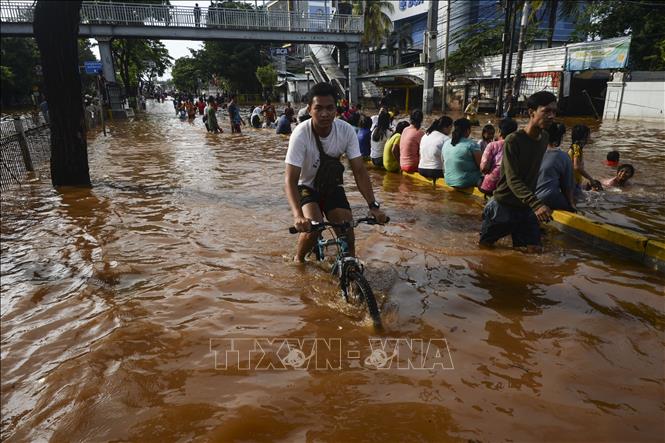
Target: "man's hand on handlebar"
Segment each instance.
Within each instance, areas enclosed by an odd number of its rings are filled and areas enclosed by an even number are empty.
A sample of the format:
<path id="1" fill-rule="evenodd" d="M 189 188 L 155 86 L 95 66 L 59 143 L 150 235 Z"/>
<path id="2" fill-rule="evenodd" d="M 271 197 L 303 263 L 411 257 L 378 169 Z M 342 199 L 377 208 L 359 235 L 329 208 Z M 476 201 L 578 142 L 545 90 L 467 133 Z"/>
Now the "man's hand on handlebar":
<path id="1" fill-rule="evenodd" d="M 302 217 L 294 217 L 294 226 L 298 232 L 307 232 L 311 231 L 311 224 L 310 220 L 304 217 L 304 216 Z"/>
<path id="2" fill-rule="evenodd" d="M 379 208 L 373 208 L 371 209 L 370 210 L 370 215 L 375 218 L 378 223 L 381 224 L 385 224 L 388 220 L 388 219 L 385 213 Z"/>

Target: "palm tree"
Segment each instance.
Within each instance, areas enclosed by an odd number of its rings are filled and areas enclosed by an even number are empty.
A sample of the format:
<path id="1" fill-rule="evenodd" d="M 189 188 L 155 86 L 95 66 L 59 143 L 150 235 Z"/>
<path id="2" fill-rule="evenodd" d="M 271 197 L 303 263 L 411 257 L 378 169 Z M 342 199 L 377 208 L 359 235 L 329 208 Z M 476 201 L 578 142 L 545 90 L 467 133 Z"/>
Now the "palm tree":
<path id="1" fill-rule="evenodd" d="M 401 61 L 401 54 L 402 50 L 413 45 L 412 32 L 412 27 L 410 23 L 407 23 L 389 33 L 387 38 L 386 45 L 388 49 L 396 48 L 395 57 L 395 65 L 400 65 Z"/>
<path id="2" fill-rule="evenodd" d="M 376 63 L 376 54 L 380 49 L 384 41 L 385 37 L 392 29 L 392 22 L 388 14 L 394 13 L 394 6 L 390 1 L 384 0 L 353 0 L 353 14 L 364 16 L 364 31 L 361 43 L 364 48 L 368 49 L 371 47 L 375 48 L 375 65 Z"/>
<path id="3" fill-rule="evenodd" d="M 534 15 L 537 11 L 543 11 L 543 15 L 547 10 L 548 20 L 547 48 L 552 48 L 552 42 L 558 17 L 559 16 L 575 19 L 580 17 L 581 13 L 585 7 L 584 3 L 591 3 L 595 0 L 585 0 L 581 1 L 575 0 L 532 0 L 531 3 Z M 558 14 L 559 5 L 561 5 L 561 12 Z"/>

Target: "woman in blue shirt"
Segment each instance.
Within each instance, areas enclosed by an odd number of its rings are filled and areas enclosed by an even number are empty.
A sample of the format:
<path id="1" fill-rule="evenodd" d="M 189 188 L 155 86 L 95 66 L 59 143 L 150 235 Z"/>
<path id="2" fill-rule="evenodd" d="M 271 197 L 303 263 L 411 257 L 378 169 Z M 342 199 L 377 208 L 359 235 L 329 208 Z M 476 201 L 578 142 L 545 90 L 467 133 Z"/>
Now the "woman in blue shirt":
<path id="1" fill-rule="evenodd" d="M 474 141 L 468 138 L 471 131 L 471 124 L 467 118 L 462 118 L 454 121 L 451 139 L 445 142 L 442 150 L 442 154 L 444 161 L 444 177 L 447 185 L 457 188 L 465 188 L 478 186 L 482 178 L 482 175 L 479 167 L 481 158 L 481 151 L 479 145 Z"/>
<path id="2" fill-rule="evenodd" d="M 369 159 L 371 154 L 371 134 L 370 129 L 372 125 L 371 118 L 363 115 L 360 119 L 360 128 L 357 135 L 361 154 L 365 159 Z"/>

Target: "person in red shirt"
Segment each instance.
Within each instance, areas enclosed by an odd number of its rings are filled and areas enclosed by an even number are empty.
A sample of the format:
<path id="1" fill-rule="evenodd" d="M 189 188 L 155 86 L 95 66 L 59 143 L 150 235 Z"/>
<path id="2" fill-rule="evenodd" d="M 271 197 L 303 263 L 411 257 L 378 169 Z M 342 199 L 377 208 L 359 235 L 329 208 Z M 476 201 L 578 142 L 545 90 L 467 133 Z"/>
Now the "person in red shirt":
<path id="1" fill-rule="evenodd" d="M 262 108 L 262 112 L 264 115 L 264 119 L 269 128 L 275 121 L 276 119 L 276 111 L 274 106 L 272 105 L 270 100 L 266 100 L 266 102 L 263 106 Z"/>
<path id="2" fill-rule="evenodd" d="M 200 115 L 203 115 L 206 105 L 204 99 L 203 101 L 203 97 L 199 97 L 199 100 L 198 100 L 196 105 L 198 109 Z"/>
<path id="3" fill-rule="evenodd" d="M 617 151 L 611 151 L 607 154 L 606 158 L 605 165 L 609 167 L 618 167 L 620 158 L 620 153 Z"/>
<path id="4" fill-rule="evenodd" d="M 420 129 L 423 118 L 423 114 L 421 110 L 417 109 L 411 113 L 410 120 L 410 126 L 404 129 L 402 133 L 399 146 L 400 154 L 400 167 L 402 171 L 409 172 L 417 172 L 420 158 L 420 142 L 425 133 Z"/>

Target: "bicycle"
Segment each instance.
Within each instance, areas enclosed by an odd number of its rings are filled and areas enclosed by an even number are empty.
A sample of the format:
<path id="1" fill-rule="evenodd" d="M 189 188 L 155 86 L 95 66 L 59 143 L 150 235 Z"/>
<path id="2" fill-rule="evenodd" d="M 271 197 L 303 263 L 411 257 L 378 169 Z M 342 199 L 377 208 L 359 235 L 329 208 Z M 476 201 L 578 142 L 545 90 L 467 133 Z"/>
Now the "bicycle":
<path id="1" fill-rule="evenodd" d="M 337 246 L 337 254 L 330 273 L 338 278 L 340 290 L 346 302 L 356 305 L 365 304 L 372 320 L 375 330 L 383 330 L 379 309 L 371 287 L 364 276 L 364 267 L 358 259 L 349 255 L 349 248 L 346 233 L 350 228 L 355 227 L 362 223 L 372 225 L 379 224 L 374 217 L 367 217 L 354 220 L 350 222 L 338 223 L 323 222 L 319 223 L 312 222 L 312 231 L 318 233 L 317 242 L 312 251 L 315 255 L 317 261 L 323 261 L 325 257 L 325 251 L 330 246 Z M 332 230 L 332 238 L 325 240 L 322 235 L 323 231 L 330 228 L 336 228 L 340 230 L 339 236 Z M 288 231 L 292 234 L 298 233 L 295 227 L 290 227 Z M 387 218 L 386 223 L 391 219 Z"/>

